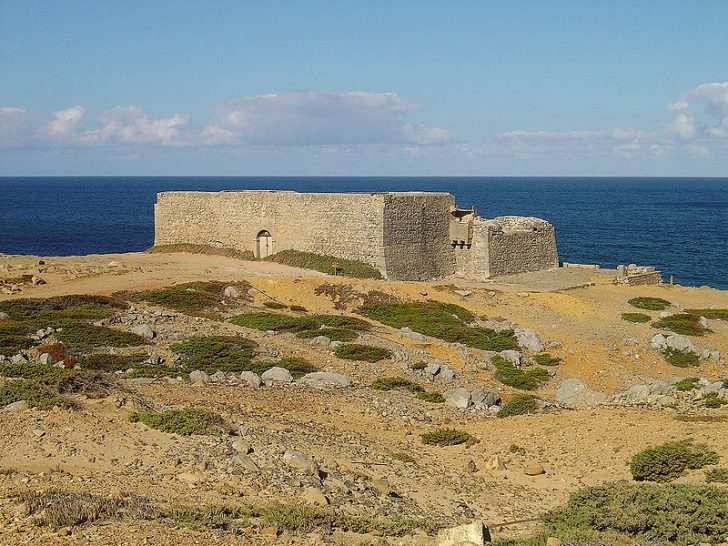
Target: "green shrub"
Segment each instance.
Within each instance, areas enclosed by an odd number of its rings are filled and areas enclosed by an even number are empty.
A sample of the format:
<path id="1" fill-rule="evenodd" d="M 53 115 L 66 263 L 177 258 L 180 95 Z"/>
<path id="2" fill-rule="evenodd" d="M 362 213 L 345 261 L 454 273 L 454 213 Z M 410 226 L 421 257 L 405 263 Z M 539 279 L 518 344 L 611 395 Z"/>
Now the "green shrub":
<path id="1" fill-rule="evenodd" d="M 180 355 L 182 359 L 182 371 L 188 373 L 194 370 L 201 370 L 207 373 L 213 373 L 217 371 L 232 372 L 238 372 L 250 369 L 251 362 L 255 355 L 256 343 L 241 336 L 193 336 L 170 346 L 170 350 Z"/>
<path id="2" fill-rule="evenodd" d="M 262 331 L 291 332 L 302 334 L 298 337 L 315 337 L 319 335 L 329 335 L 321 330 L 324 326 L 336 331 L 331 334 L 343 338 L 357 335 L 353 333 L 366 330 L 370 327 L 367 322 L 357 318 L 340 315 L 331 315 L 319 314 L 299 316 L 260 312 L 261 313 L 245 313 L 234 316 L 230 320 L 233 324 Z M 343 334 L 341 330 L 349 330 L 353 334 Z"/>
<path id="3" fill-rule="evenodd" d="M 16 363 L 4 362 L 0 364 L 0 376 L 11 378 L 19 378 L 37 381 L 60 377 L 73 373 L 73 371 L 57 367 L 30 362 Z"/>
<path id="4" fill-rule="evenodd" d="M 699 366 L 699 359 L 697 355 L 689 351 L 682 351 L 672 348 L 668 348 L 662 353 L 666 362 L 676 367 L 683 368 L 695 367 Z"/>
<path id="5" fill-rule="evenodd" d="M 426 369 L 428 365 L 427 362 L 422 361 L 418 361 L 409 365 L 409 369 L 417 371 Z"/>
<path id="6" fill-rule="evenodd" d="M 648 315 L 643 313 L 622 313 L 621 318 L 626 321 L 634 323 L 645 323 L 649 322 L 652 318 Z"/>
<path id="7" fill-rule="evenodd" d="M 652 297 L 639 297 L 628 300 L 628 303 L 634 307 L 642 309 L 651 310 L 656 311 L 663 310 L 672 304 L 668 301 L 660 298 Z"/>
<path id="8" fill-rule="evenodd" d="M 38 382 L 21 379 L 4 382 L 0 387 L 0 408 L 17 401 L 25 400 L 30 406 L 40 410 L 48 410 L 55 406 L 66 408 L 72 408 L 77 405 L 71 400 L 54 392 L 46 386 Z"/>
<path id="9" fill-rule="evenodd" d="M 498 351 L 518 348 L 513 330 L 498 331 L 469 325 L 477 319 L 471 312 L 457 305 L 434 301 L 401 303 L 395 302 L 383 302 L 367 303 L 356 311 L 369 318 L 395 328 L 409 327 L 414 331 L 450 342 L 459 342 L 478 349 Z"/>
<path id="10" fill-rule="evenodd" d="M 10 319 L 18 321 L 38 321 L 48 323 L 56 319 L 97 320 L 110 317 L 120 311 L 128 308 L 128 304 L 110 297 L 89 295 L 67 295 L 48 298 L 19 299 L 0 302 L 0 311 L 7 313 Z"/>
<path id="11" fill-rule="evenodd" d="M 534 396 L 522 394 L 515 397 L 509 402 L 505 404 L 497 414 L 497 416 L 502 418 L 520 415 L 537 413 L 538 409 L 538 404 Z"/>
<path id="12" fill-rule="evenodd" d="M 696 377 L 689 377 L 677 382 L 674 385 L 677 390 L 683 392 L 688 392 L 694 390 L 698 386 L 700 382 L 700 378 Z"/>
<path id="13" fill-rule="evenodd" d="M 540 354 L 534 355 L 534 359 L 537 364 L 544 366 L 555 366 L 561 363 L 561 358 L 552 356 L 548 353 L 544 353 Z"/>
<path id="14" fill-rule="evenodd" d="M 146 250 L 147 253 L 185 253 L 200 254 L 229 257 L 234 258 L 248 260 L 256 260 L 252 251 L 241 251 L 236 249 L 225 247 L 217 247 L 209 245 L 205 245 L 188 243 L 175 243 L 177 244 L 157 245 L 153 246 Z"/>
<path id="15" fill-rule="evenodd" d="M 92 353 L 83 356 L 79 362 L 79 366 L 83 369 L 95 370 L 108 372 L 125 371 L 130 368 L 137 368 L 139 364 L 148 359 L 148 355 L 143 353 L 137 353 L 126 355 L 118 354 Z"/>
<path id="16" fill-rule="evenodd" d="M 406 463 L 415 463 L 416 461 L 415 457 L 410 454 L 406 452 L 400 452 L 395 452 L 391 454 L 392 459 L 395 460 Z"/>
<path id="17" fill-rule="evenodd" d="M 548 381 L 550 377 L 547 371 L 542 368 L 536 368 L 526 371 L 517 368 L 510 362 L 499 355 L 494 355 L 491 360 L 496 369 L 493 375 L 494 379 L 506 385 L 523 390 L 535 390 L 544 382 Z"/>
<path id="18" fill-rule="evenodd" d="M 345 277 L 362 278 L 381 279 L 382 275 L 377 269 L 370 265 L 359 261 L 335 257 L 328 255 L 321 255 L 308 252 L 293 250 L 283 250 L 264 259 L 275 262 L 295 267 L 314 270 L 329 274 L 345 276 Z M 333 264 L 338 264 L 335 271 Z"/>
<path id="19" fill-rule="evenodd" d="M 207 409 L 191 407 L 187 408 L 168 410 L 162 413 L 146 412 L 134 412 L 130 417 L 130 422 L 141 422 L 149 427 L 165 432 L 183 435 L 218 435 L 225 424 L 221 416 Z"/>
<path id="20" fill-rule="evenodd" d="M 474 441 L 473 437 L 466 432 L 460 430 L 449 428 L 441 428 L 422 434 L 421 437 L 422 442 L 427 445 L 448 446 L 452 446 Z"/>
<path id="21" fill-rule="evenodd" d="M 33 346 L 34 342 L 28 335 L 43 327 L 38 324 L 9 320 L 0 321 L 0 355 L 11 356 L 22 350 L 27 349 Z"/>
<path id="22" fill-rule="evenodd" d="M 372 363 L 392 357 L 392 352 L 386 349 L 363 344 L 345 343 L 335 349 L 334 354 L 339 358 L 349 360 L 355 360 L 364 361 Z"/>
<path id="23" fill-rule="evenodd" d="M 673 441 L 643 450 L 634 455 L 630 462 L 630 470 L 635 480 L 644 481 L 669 482 L 679 477 L 688 469 L 698 469 L 708 465 L 715 464 L 719 461 L 719 456 L 714 452 L 700 446 L 694 446 L 688 441 Z"/>
<path id="24" fill-rule="evenodd" d="M 266 301 L 262 304 L 266 307 L 272 309 L 280 310 L 284 309 L 288 309 L 288 306 L 279 302 L 275 301 Z"/>
<path id="25" fill-rule="evenodd" d="M 60 340 L 66 344 L 81 350 L 87 350 L 100 347 L 112 347 L 117 348 L 146 345 L 147 341 L 143 337 L 130 332 L 73 321 L 66 320 L 58 327 L 55 335 Z"/>
<path id="26" fill-rule="evenodd" d="M 197 315 L 212 312 L 223 307 L 222 301 L 235 300 L 224 295 L 225 287 L 230 286 L 238 287 L 243 295 L 239 299 L 249 301 L 247 293 L 251 285 L 244 281 L 231 282 L 211 281 L 197 281 L 170 286 L 161 289 L 151 290 L 135 293 L 129 295 L 133 300 L 155 303 L 182 313 Z"/>
<path id="27" fill-rule="evenodd" d="M 728 400 L 723 399 L 717 392 L 711 392 L 706 394 L 705 394 L 701 400 L 706 408 L 713 409 L 719 408 L 724 405 L 728 404 Z"/>
<path id="28" fill-rule="evenodd" d="M 704 308 L 702 309 L 689 309 L 685 312 L 698 316 L 702 316 L 708 319 L 716 319 L 721 320 L 728 321 L 728 308 Z"/>
<path id="29" fill-rule="evenodd" d="M 426 402 L 433 403 L 443 403 L 445 400 L 444 396 L 440 393 L 427 391 L 416 392 L 415 396 L 416 398 Z"/>
<path id="30" fill-rule="evenodd" d="M 682 544 L 717 543 L 728 541 L 728 488 L 691 484 L 639 484 L 624 482 L 617 482 L 584 488 L 572 494 L 565 506 L 545 514 L 545 536 L 554 536 L 567 540 L 580 534 L 589 540 L 573 540 L 571 544 Z"/>
<path id="31" fill-rule="evenodd" d="M 280 367 L 288 370 L 293 377 L 297 379 L 308 373 L 311 373 L 317 371 L 316 367 L 308 361 L 299 357 L 287 357 L 274 361 L 255 363 L 255 367 L 251 371 L 261 374 L 269 369 L 273 367 Z"/>
<path id="32" fill-rule="evenodd" d="M 707 482 L 713 482 L 724 483 L 728 484 L 728 468 L 715 468 L 717 469 L 712 469 L 705 472 Z"/>
<path id="33" fill-rule="evenodd" d="M 405 378 L 394 376 L 389 376 L 376 379 L 372 384 L 372 388 L 376 390 L 388 391 L 391 390 L 404 390 L 417 393 L 422 392 L 424 389 L 419 385 Z"/>
<path id="34" fill-rule="evenodd" d="M 300 305 L 291 305 L 290 308 L 291 311 L 298 312 L 306 312 L 307 310 L 306 308 Z"/>
<path id="35" fill-rule="evenodd" d="M 681 335 L 696 336 L 703 336 L 708 330 L 702 326 L 699 322 L 700 317 L 686 313 L 681 313 L 672 315 L 660 319 L 651 325 L 656 328 L 668 330 Z"/>
<path id="36" fill-rule="evenodd" d="M 339 328 L 319 328 L 321 329 L 307 330 L 296 333 L 296 337 L 304 339 L 309 339 L 320 336 L 325 336 L 334 341 L 352 341 L 358 338 L 359 332 L 354 330 Z"/>

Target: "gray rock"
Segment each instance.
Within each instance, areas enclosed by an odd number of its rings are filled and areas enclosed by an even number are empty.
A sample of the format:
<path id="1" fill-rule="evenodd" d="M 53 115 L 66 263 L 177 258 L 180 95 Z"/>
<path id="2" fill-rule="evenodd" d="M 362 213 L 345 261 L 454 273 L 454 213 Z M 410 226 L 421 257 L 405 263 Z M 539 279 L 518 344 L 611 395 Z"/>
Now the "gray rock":
<path id="1" fill-rule="evenodd" d="M 322 372 L 315 372 L 304 375 L 299 381 L 299 383 L 309 384 L 313 386 L 334 386 L 349 387 L 351 384 L 347 377 L 341 374 L 330 372 L 320 371 Z"/>
<path id="2" fill-rule="evenodd" d="M 243 440 L 239 439 L 232 442 L 232 447 L 236 452 L 242 453 L 246 455 L 252 452 L 252 448 L 249 443 Z"/>
<path id="3" fill-rule="evenodd" d="M 694 353 L 699 355 L 701 351 L 699 351 L 689 338 L 685 336 L 677 335 L 670 335 L 666 338 L 665 343 L 668 348 L 672 348 L 679 351 L 688 352 Z"/>
<path id="4" fill-rule="evenodd" d="M 249 386 L 253 388 L 257 388 L 261 386 L 261 378 L 255 373 L 251 371 L 243 371 L 240 375 L 241 381 L 245 383 Z"/>
<path id="5" fill-rule="evenodd" d="M 10 362 L 13 364 L 17 364 L 28 363 L 28 360 L 26 356 L 21 353 L 19 353 L 14 355 L 10 358 Z"/>
<path id="6" fill-rule="evenodd" d="M 264 384 L 269 385 L 276 383 L 289 383 L 293 382 L 293 378 L 288 370 L 280 367 L 273 367 L 268 370 L 261 375 L 261 378 Z"/>
<path id="7" fill-rule="evenodd" d="M 208 377 L 210 381 L 216 383 L 226 383 L 228 380 L 227 374 L 222 371 L 218 371 Z"/>
<path id="8" fill-rule="evenodd" d="M 150 340 L 154 338 L 156 334 L 148 324 L 140 324 L 132 327 L 131 332 L 144 338 L 145 339 Z"/>
<path id="9" fill-rule="evenodd" d="M 443 529 L 439 531 L 437 538 L 436 546 L 482 546 L 491 541 L 491 536 L 488 527 L 482 522 L 478 521 L 473 523 L 447 529 Z"/>
<path id="10" fill-rule="evenodd" d="M 402 333 L 413 339 L 420 341 L 424 341 L 426 340 L 426 336 L 418 332 L 415 332 L 408 327 L 403 327 L 399 329 Z"/>
<path id="11" fill-rule="evenodd" d="M 468 297 L 473 294 L 472 293 L 472 292 L 468 290 L 454 290 L 453 293 L 462 297 Z"/>
<path id="12" fill-rule="evenodd" d="M 231 458 L 232 462 L 238 466 L 250 472 L 257 472 L 259 469 L 255 462 L 247 455 L 242 453 L 236 455 Z"/>
<path id="13" fill-rule="evenodd" d="M 535 353 L 542 352 L 544 348 L 539 336 L 533 330 L 526 328 L 520 328 L 515 330 L 515 336 L 518 344 L 521 348 L 526 349 Z"/>
<path id="14" fill-rule="evenodd" d="M 456 371 L 446 365 L 441 365 L 440 370 L 438 375 L 439 379 L 445 381 L 449 381 L 455 379 L 457 375 Z"/>
<path id="15" fill-rule="evenodd" d="M 666 341 L 666 337 L 662 334 L 657 333 L 653 336 L 650 342 L 650 346 L 655 349 L 660 350 L 665 350 L 667 347 Z"/>
<path id="16" fill-rule="evenodd" d="M 42 353 L 39 358 L 39 362 L 42 364 L 47 365 L 51 365 L 55 364 L 55 359 L 48 353 Z"/>
<path id="17" fill-rule="evenodd" d="M 343 345 L 344 343 L 341 341 L 331 341 L 330 346 L 333 349 L 335 349 Z"/>
<path id="18" fill-rule="evenodd" d="M 224 297 L 229 298 L 236 299 L 240 297 L 241 293 L 240 289 L 238 287 L 230 285 L 231 286 L 226 286 L 223 292 Z"/>
<path id="19" fill-rule="evenodd" d="M 320 336 L 317 336 L 311 339 L 310 342 L 311 344 L 316 345 L 329 346 L 331 343 L 331 339 L 323 335 Z"/>
<path id="20" fill-rule="evenodd" d="M 290 467 L 310 474 L 316 475 L 318 472 L 318 467 L 313 458 L 300 451 L 288 449 L 284 453 L 283 458 L 283 462 Z"/>
<path id="21" fill-rule="evenodd" d="M 703 327 L 704 328 L 708 328 L 709 324 L 708 320 L 706 317 L 700 316 L 698 321 L 699 325 Z"/>
<path id="22" fill-rule="evenodd" d="M 440 372 L 441 368 L 441 364 L 438 362 L 429 362 L 425 370 L 428 375 L 433 376 L 437 375 Z"/>
<path id="23" fill-rule="evenodd" d="M 30 407 L 29 403 L 25 400 L 18 400 L 20 401 L 13 402 L 5 406 L 5 410 L 17 412 L 28 410 Z"/>
<path id="24" fill-rule="evenodd" d="M 563 381 L 556 395 L 556 401 L 569 407 L 577 408 L 592 407 L 605 403 L 607 400 L 607 395 L 599 392 L 590 390 L 583 382 L 574 378 Z"/>
<path id="25" fill-rule="evenodd" d="M 521 364 L 522 355 L 520 352 L 513 350 L 505 350 L 497 353 L 502 357 L 510 362 L 517 367 Z"/>
<path id="26" fill-rule="evenodd" d="M 210 376 L 205 372 L 201 370 L 193 370 L 189 375 L 190 381 L 194 383 L 199 382 L 206 383 L 210 381 Z"/>
<path id="27" fill-rule="evenodd" d="M 0 320 L 9 320 L 9 316 L 7 313 L 3 312 L 0 311 Z"/>
<path id="28" fill-rule="evenodd" d="M 147 360 L 147 364 L 148 363 L 152 365 L 160 365 L 164 362 L 164 358 L 159 355 L 155 353 L 152 353 Z"/>
<path id="29" fill-rule="evenodd" d="M 462 409 L 466 409 L 472 405 L 472 398 L 470 392 L 466 389 L 461 387 L 459 388 L 452 389 L 443 393 L 446 402 L 449 404 Z"/>
<path id="30" fill-rule="evenodd" d="M 471 392 L 471 397 L 473 404 L 477 407 L 482 407 L 487 408 L 491 406 L 498 405 L 501 401 L 500 397 L 497 393 L 490 391 L 485 391 L 478 389 Z"/>
<path id="31" fill-rule="evenodd" d="M 629 403 L 638 404 L 645 404 L 649 402 L 652 393 L 649 385 L 645 384 L 637 384 L 631 386 L 624 392 L 619 394 L 618 397 Z"/>

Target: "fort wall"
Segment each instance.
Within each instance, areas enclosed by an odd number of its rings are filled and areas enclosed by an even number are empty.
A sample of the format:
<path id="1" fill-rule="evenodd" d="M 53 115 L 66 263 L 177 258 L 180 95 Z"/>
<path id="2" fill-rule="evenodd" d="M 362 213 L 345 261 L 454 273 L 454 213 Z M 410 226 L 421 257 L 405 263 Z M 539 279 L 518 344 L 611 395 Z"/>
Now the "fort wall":
<path id="1" fill-rule="evenodd" d="M 551 224 L 539 218 L 506 216 L 493 219 L 488 221 L 489 271 L 487 277 L 523 272 L 543 270 L 558 267 L 558 256 L 556 247 L 555 230 Z"/>

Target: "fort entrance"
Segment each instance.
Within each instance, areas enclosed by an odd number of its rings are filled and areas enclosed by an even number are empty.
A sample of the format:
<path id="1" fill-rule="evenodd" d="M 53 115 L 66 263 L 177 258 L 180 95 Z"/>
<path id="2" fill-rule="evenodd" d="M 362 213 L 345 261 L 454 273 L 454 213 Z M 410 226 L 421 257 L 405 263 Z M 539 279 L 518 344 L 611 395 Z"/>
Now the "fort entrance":
<path id="1" fill-rule="evenodd" d="M 255 252 L 257 258 L 265 258 L 273 254 L 273 244 L 272 237 L 269 231 L 265 230 L 261 230 L 257 235 L 256 246 L 256 254 Z"/>

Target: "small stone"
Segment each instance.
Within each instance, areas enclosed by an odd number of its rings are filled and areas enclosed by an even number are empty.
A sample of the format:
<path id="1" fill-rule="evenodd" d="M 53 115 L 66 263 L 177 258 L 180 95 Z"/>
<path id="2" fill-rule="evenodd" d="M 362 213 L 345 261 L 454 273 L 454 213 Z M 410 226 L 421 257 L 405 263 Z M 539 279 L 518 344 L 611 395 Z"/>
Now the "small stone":
<path id="1" fill-rule="evenodd" d="M 559 539 L 555 537 L 548 537 L 546 541 L 546 546 L 561 546 L 563 542 Z"/>
<path id="2" fill-rule="evenodd" d="M 259 469 L 255 462 L 247 455 L 243 454 L 239 454 L 232 457 L 232 461 L 238 466 L 243 469 L 249 472 L 257 473 Z"/>
<path id="3" fill-rule="evenodd" d="M 541 464 L 537 463 L 533 463 L 526 466 L 524 470 L 525 475 L 534 476 L 545 474 L 545 469 Z"/>
<path id="4" fill-rule="evenodd" d="M 5 406 L 5 410 L 16 412 L 24 411 L 29 409 L 30 407 L 29 403 L 25 400 L 20 400 L 8 404 Z"/>
<path id="5" fill-rule="evenodd" d="M 201 370 L 193 370 L 189 375 L 190 381 L 194 383 L 200 382 L 201 383 L 206 383 L 210 381 L 210 376 L 205 372 Z"/>
<path id="6" fill-rule="evenodd" d="M 472 293 L 472 292 L 468 290 L 454 290 L 453 293 L 462 297 L 468 297 L 473 294 Z"/>
<path id="7" fill-rule="evenodd" d="M 264 384 L 269 385 L 277 383 L 285 384 L 293 382 L 293 377 L 287 369 L 279 367 L 272 367 L 261 375 L 261 378 Z"/>
<path id="8" fill-rule="evenodd" d="M 131 332 L 144 338 L 145 339 L 150 340 L 154 338 L 156 334 L 148 324 L 140 324 L 132 327 Z"/>
<path id="9" fill-rule="evenodd" d="M 318 468 L 313 458 L 300 451 L 290 449 L 285 451 L 283 456 L 283 460 L 289 467 L 306 472 L 306 473 L 314 475 L 318 474 Z"/>
<path id="10" fill-rule="evenodd" d="M 51 365 L 55 364 L 55 359 L 48 353 L 42 353 L 39 358 L 39 362 L 44 365 Z"/>
<path id="11" fill-rule="evenodd" d="M 198 484 L 203 481 L 203 477 L 196 473 L 189 472 L 185 472 L 178 475 L 177 478 L 180 481 L 190 484 Z"/>
<path id="12" fill-rule="evenodd" d="M 264 527 L 259 530 L 259 535 L 267 537 L 277 537 L 278 535 L 278 528 L 275 526 L 266 526 L 268 527 Z"/>
<path id="13" fill-rule="evenodd" d="M 238 287 L 230 285 L 231 286 L 226 286 L 223 292 L 224 297 L 234 299 L 236 299 L 240 297 L 241 293 L 240 289 Z"/>
<path id="14" fill-rule="evenodd" d="M 261 386 L 261 378 L 255 373 L 251 371 L 243 371 L 240 375 L 240 380 L 244 383 L 253 388 L 257 388 Z"/>
<path id="15" fill-rule="evenodd" d="M 498 454 L 494 454 L 489 457 L 486 461 L 484 466 L 486 470 L 491 471 L 502 471 L 506 468 L 504 463 L 501 458 Z"/>
<path id="16" fill-rule="evenodd" d="M 428 375 L 433 376 L 437 375 L 440 371 L 441 367 L 440 363 L 436 362 L 429 362 L 425 370 Z"/>
<path id="17" fill-rule="evenodd" d="M 330 345 L 331 343 L 331 339 L 326 336 L 322 335 L 318 336 L 317 336 L 310 339 L 310 343 L 313 345 L 318 345 L 326 347 Z"/>
<path id="18" fill-rule="evenodd" d="M 7 313 L 3 312 L 0 311 L 0 320 L 9 320 L 9 316 Z"/>
<path id="19" fill-rule="evenodd" d="M 232 444 L 232 448 L 236 451 L 247 455 L 253 451 L 249 443 L 243 440 L 237 439 Z"/>
<path id="20" fill-rule="evenodd" d="M 47 284 L 45 280 L 37 276 L 33 275 L 31 278 L 31 284 L 35 286 L 46 284 Z"/>
<path id="21" fill-rule="evenodd" d="M 314 372 L 304 375 L 299 381 L 299 383 L 308 384 L 315 386 L 334 386 L 347 387 L 351 386 L 350 381 L 344 375 L 331 372 Z"/>
<path id="22" fill-rule="evenodd" d="M 329 500 L 323 493 L 320 489 L 313 487 L 309 487 L 304 490 L 302 495 L 302 499 L 307 503 L 319 506 L 325 506 L 329 504 Z"/>
<path id="23" fill-rule="evenodd" d="M 539 336 L 533 330 L 526 328 L 521 328 L 514 331 L 517 342 L 520 347 L 536 353 L 542 352 L 544 348 Z"/>
<path id="24" fill-rule="evenodd" d="M 473 523 L 447 529 L 440 530 L 437 537 L 437 546 L 460 546 L 465 545 L 469 546 L 472 544 L 481 546 L 491 541 L 491 537 L 488 527 L 482 522 L 478 521 Z"/>
<path id="25" fill-rule="evenodd" d="M 28 363 L 28 359 L 23 354 L 19 353 L 17 354 L 12 356 L 10 360 L 11 364 L 19 364 Z"/>
<path id="26" fill-rule="evenodd" d="M 504 350 L 499 353 L 499 355 L 517 367 L 521 365 L 522 355 L 520 352 L 513 350 Z"/>

